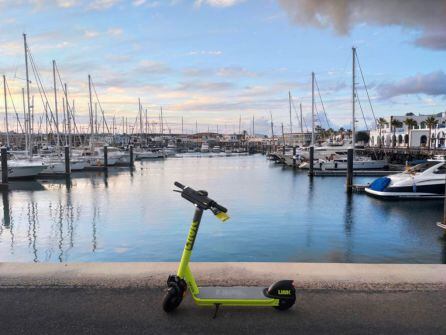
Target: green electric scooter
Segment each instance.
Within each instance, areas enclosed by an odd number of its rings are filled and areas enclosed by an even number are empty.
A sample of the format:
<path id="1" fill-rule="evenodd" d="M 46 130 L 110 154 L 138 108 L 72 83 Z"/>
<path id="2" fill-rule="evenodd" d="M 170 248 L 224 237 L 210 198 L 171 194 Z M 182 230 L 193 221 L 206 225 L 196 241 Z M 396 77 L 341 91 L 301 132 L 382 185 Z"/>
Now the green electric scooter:
<path id="1" fill-rule="evenodd" d="M 288 310 L 296 301 L 295 288 L 292 280 L 282 280 L 272 284 L 269 288 L 261 287 L 198 287 L 192 274 L 189 264 L 195 240 L 197 236 L 202 216 L 204 211 L 210 209 L 216 217 L 223 221 L 230 219 L 226 213 L 227 209 L 208 197 L 208 193 L 202 190 L 198 191 L 177 182 L 174 185 L 182 190 L 174 190 L 180 193 L 183 198 L 194 204 L 196 208 L 191 227 L 186 242 L 177 273 L 168 277 L 167 283 L 168 289 L 163 301 L 163 308 L 165 312 L 170 312 L 176 309 L 182 301 L 188 287 L 195 302 L 199 305 L 216 307 L 215 314 L 221 305 L 232 306 L 267 306 L 274 307 L 279 310 Z"/>

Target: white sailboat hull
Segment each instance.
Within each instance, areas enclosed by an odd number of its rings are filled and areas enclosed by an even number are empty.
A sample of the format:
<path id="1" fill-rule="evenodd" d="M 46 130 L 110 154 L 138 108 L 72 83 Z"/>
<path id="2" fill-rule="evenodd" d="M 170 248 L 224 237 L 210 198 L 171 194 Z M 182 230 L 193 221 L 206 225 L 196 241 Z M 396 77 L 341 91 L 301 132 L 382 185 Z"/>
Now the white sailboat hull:
<path id="1" fill-rule="evenodd" d="M 31 163 L 23 162 L 8 161 L 8 179 L 23 178 L 36 178 L 38 174 L 42 172 L 47 166 L 39 163 L 29 162 Z M 1 167 L 0 170 L 1 173 Z"/>

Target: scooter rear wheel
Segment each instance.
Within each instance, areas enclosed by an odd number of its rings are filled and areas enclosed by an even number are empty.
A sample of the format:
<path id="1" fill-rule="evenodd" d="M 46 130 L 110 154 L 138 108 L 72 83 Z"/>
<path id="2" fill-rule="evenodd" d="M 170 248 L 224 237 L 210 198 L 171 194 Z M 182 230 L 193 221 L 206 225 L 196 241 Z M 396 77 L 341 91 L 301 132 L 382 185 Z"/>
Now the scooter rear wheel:
<path id="1" fill-rule="evenodd" d="M 278 306 L 274 306 L 275 309 L 282 311 L 287 310 L 293 306 L 295 302 L 295 300 L 285 299 L 281 299 L 279 300 L 279 304 Z"/>
<path id="2" fill-rule="evenodd" d="M 183 296 L 180 291 L 177 287 L 171 286 L 173 287 L 169 287 L 163 300 L 162 307 L 163 305 L 163 310 L 167 313 L 171 312 L 177 308 L 180 304 L 182 302 Z"/>

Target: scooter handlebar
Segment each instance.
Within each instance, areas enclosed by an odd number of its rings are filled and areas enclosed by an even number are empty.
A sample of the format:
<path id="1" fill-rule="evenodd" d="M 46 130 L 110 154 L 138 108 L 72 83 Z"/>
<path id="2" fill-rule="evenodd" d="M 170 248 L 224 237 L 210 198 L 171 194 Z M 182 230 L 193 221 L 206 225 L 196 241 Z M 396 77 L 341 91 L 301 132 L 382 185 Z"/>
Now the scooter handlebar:
<path id="1" fill-rule="evenodd" d="M 217 217 L 223 221 L 227 220 L 229 217 L 226 215 L 222 215 L 228 211 L 225 207 L 220 205 L 215 201 L 209 198 L 206 191 L 197 191 L 193 189 L 178 182 L 173 183 L 179 188 L 183 191 L 177 191 L 181 193 L 182 197 L 191 202 L 200 208 L 204 210 L 210 209 Z"/>
<path id="2" fill-rule="evenodd" d="M 178 188 L 185 189 L 183 188 L 187 187 L 182 184 L 176 181 L 175 180 L 174 185 L 177 186 Z"/>

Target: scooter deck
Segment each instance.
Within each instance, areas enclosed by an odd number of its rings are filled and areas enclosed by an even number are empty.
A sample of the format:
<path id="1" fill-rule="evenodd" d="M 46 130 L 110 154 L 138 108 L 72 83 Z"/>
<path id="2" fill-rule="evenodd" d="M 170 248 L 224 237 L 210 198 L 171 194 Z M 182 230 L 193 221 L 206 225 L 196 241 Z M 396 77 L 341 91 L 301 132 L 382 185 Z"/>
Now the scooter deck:
<path id="1" fill-rule="evenodd" d="M 224 299 L 233 300 L 271 300 L 271 298 L 265 296 L 263 292 L 265 288 L 263 287 L 199 287 L 199 294 L 196 295 L 196 298 L 201 299 L 226 300 Z"/>

